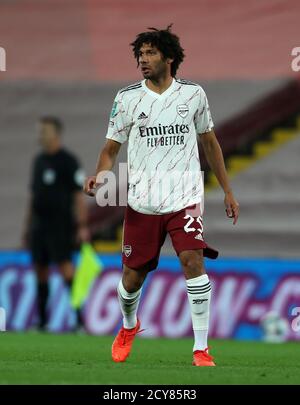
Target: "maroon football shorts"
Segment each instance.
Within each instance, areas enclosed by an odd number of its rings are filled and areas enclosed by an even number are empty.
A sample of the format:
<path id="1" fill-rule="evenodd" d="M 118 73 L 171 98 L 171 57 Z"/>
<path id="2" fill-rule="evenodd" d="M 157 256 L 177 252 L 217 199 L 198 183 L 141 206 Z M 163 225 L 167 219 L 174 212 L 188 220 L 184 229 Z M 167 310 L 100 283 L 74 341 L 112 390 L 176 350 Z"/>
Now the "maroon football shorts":
<path id="1" fill-rule="evenodd" d="M 157 267 L 161 248 L 168 232 L 170 236 L 174 248 L 178 256 L 183 251 L 188 250 L 203 249 L 204 256 L 214 259 L 218 257 L 218 252 L 206 244 L 203 237 L 203 229 L 202 218 L 200 214 L 200 206 L 197 204 L 173 213 L 158 215 L 151 215 L 140 213 L 134 210 L 128 205 L 125 212 L 123 232 L 123 241 L 122 258 L 123 264 L 133 269 L 142 269 L 153 270 Z"/>

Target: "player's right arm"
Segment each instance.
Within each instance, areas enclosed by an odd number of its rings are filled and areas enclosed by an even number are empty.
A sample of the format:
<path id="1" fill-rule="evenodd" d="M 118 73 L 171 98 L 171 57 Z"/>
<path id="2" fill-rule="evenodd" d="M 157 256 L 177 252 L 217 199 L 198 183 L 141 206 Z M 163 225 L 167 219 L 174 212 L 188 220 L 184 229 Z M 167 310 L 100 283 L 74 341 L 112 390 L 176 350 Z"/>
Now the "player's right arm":
<path id="1" fill-rule="evenodd" d="M 87 177 L 84 184 L 84 191 L 87 195 L 91 196 L 95 196 L 95 190 L 101 183 L 101 172 L 109 171 L 113 168 L 115 161 L 121 146 L 121 143 L 118 142 L 111 139 L 107 139 L 106 143 L 100 153 L 97 162 L 96 171 L 96 175 Z"/>

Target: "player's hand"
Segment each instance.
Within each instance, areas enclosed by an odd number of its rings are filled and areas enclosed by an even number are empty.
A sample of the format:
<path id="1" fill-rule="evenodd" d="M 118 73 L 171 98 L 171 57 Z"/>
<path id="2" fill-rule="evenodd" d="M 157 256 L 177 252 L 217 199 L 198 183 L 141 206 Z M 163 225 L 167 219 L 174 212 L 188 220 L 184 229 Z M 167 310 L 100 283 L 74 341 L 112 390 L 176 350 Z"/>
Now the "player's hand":
<path id="1" fill-rule="evenodd" d="M 90 196 L 95 196 L 95 192 L 98 185 L 96 180 L 96 176 L 90 176 L 85 179 L 83 189 L 84 193 L 85 193 Z"/>
<path id="2" fill-rule="evenodd" d="M 224 203 L 226 208 L 226 213 L 228 218 L 233 218 L 233 224 L 234 226 L 237 222 L 239 215 L 239 204 L 231 191 L 225 193 Z"/>

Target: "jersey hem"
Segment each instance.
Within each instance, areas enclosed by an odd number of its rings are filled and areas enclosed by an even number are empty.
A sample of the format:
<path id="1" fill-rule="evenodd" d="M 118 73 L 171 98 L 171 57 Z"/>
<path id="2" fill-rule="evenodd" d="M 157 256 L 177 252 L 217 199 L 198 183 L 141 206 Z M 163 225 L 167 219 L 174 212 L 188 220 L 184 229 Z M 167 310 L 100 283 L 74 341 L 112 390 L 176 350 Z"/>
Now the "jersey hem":
<path id="1" fill-rule="evenodd" d="M 199 200 L 198 198 L 195 200 L 193 200 L 186 204 L 185 204 L 180 208 L 176 208 L 176 210 L 172 210 L 161 212 L 154 212 L 149 209 L 148 211 L 142 208 L 135 206 L 130 202 L 128 200 L 127 205 L 133 210 L 142 214 L 149 215 L 162 215 L 174 213 L 178 212 L 193 205 L 201 203 L 201 197 Z"/>

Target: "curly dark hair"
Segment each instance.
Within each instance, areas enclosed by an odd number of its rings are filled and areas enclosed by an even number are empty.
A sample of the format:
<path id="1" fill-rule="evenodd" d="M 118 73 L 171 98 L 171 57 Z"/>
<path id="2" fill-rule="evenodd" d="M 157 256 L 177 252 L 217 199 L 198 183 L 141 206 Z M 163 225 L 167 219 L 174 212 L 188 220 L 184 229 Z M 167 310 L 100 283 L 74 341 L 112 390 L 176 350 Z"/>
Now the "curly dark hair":
<path id="1" fill-rule="evenodd" d="M 170 24 L 166 29 L 158 30 L 160 29 L 149 27 L 148 29 L 151 31 L 144 32 L 137 35 L 135 41 L 130 44 L 133 48 L 133 52 L 139 67 L 139 53 L 140 49 L 144 43 L 149 44 L 156 47 L 162 54 L 165 59 L 170 58 L 174 60 L 171 65 L 171 74 L 174 78 L 180 64 L 183 60 L 185 56 L 184 51 L 180 44 L 179 37 L 170 31 L 173 24 Z"/>

